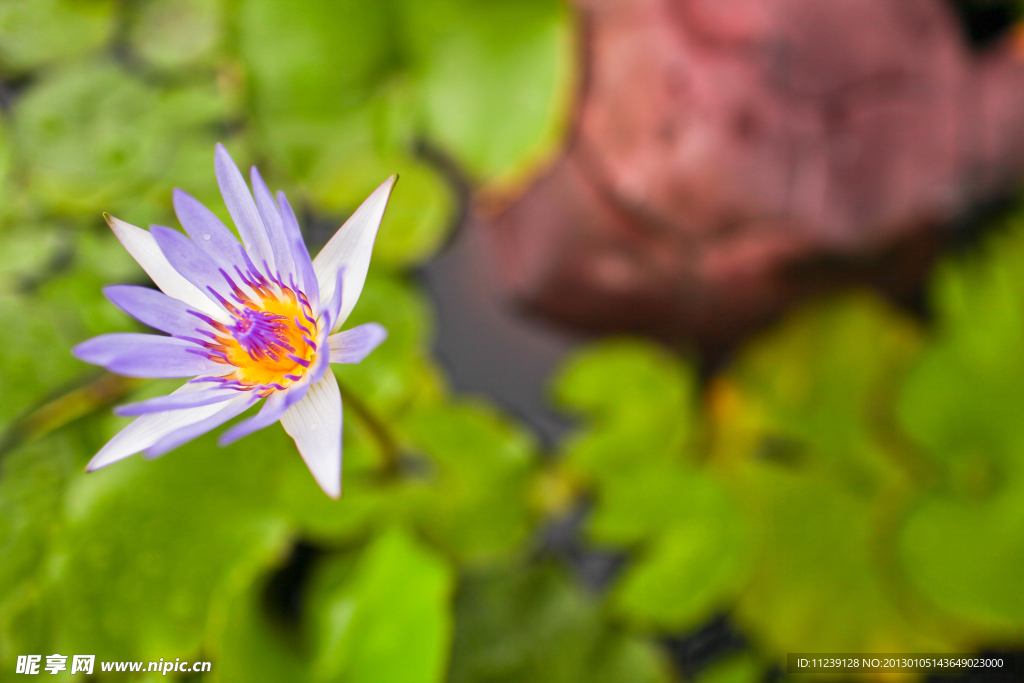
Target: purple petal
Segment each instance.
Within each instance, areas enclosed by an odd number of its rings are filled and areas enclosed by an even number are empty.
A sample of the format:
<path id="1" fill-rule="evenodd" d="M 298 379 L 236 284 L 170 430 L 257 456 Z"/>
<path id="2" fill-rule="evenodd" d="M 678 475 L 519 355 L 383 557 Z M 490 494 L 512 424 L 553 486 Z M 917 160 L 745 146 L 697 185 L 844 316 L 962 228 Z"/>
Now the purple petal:
<path id="1" fill-rule="evenodd" d="M 267 234 L 268 239 L 273 253 L 276 270 L 281 276 L 282 281 L 287 282 L 294 273 L 293 260 L 279 210 L 269 190 L 255 166 L 250 170 L 250 176 L 257 207 Z"/>
<path id="2" fill-rule="evenodd" d="M 269 397 L 260 411 L 257 415 L 234 426 L 224 433 L 218 440 L 218 444 L 223 447 L 254 432 L 267 427 L 280 420 L 285 411 L 304 397 L 309 389 L 310 384 L 307 380 L 284 391 L 277 391 Z"/>
<path id="3" fill-rule="evenodd" d="M 331 363 L 359 363 L 387 338 L 388 334 L 384 327 L 376 323 L 366 323 L 361 325 L 333 335 L 329 337 Z"/>
<path id="4" fill-rule="evenodd" d="M 83 361 L 104 367 L 114 373 L 134 377 L 159 378 L 189 377 L 205 374 L 223 374 L 227 366 L 214 362 L 207 357 L 203 348 L 193 342 L 177 338 L 135 333 L 114 333 L 99 336 L 83 342 L 72 349 L 72 354 Z"/>
<path id="5" fill-rule="evenodd" d="M 164 436 L 189 424 L 195 423 L 220 410 L 220 406 L 214 405 L 148 414 L 134 420 L 110 440 L 88 463 L 86 471 L 93 471 L 130 456 L 151 446 Z M 173 393 L 178 394 L 185 394 L 203 390 L 201 385 L 186 383 Z"/>
<path id="6" fill-rule="evenodd" d="M 297 219 L 284 193 L 278 191 L 277 196 L 286 232 L 291 246 L 291 252 L 297 275 L 299 285 L 315 312 L 319 306 L 319 286 L 309 253 L 303 239 Z"/>
<path id="7" fill-rule="evenodd" d="M 277 191 L 276 197 L 282 219 L 283 228 L 285 232 L 287 240 L 291 244 L 298 242 L 302 244 L 302 251 L 305 251 L 308 258 L 308 250 L 306 250 L 299 224 L 295 215 L 283 191 Z"/>
<path id="8" fill-rule="evenodd" d="M 236 398 L 230 401 L 221 409 L 209 417 L 174 431 L 164 436 L 145 451 L 145 457 L 150 458 L 155 458 L 188 442 L 217 427 L 240 414 L 253 405 L 260 399 L 259 395 L 254 392 L 244 392 Z"/>
<path id="9" fill-rule="evenodd" d="M 111 229 L 117 238 L 161 290 L 170 296 L 183 301 L 198 310 L 223 321 L 229 317 L 215 301 L 209 297 L 209 293 L 201 291 L 174 269 L 160 249 L 151 233 L 104 213 Z"/>
<path id="10" fill-rule="evenodd" d="M 325 304 L 325 310 L 323 312 L 326 317 L 326 323 L 322 326 L 326 329 L 333 331 L 340 315 L 343 298 L 343 282 L 346 268 L 343 265 L 337 272 L 335 277 L 336 281 L 331 300 Z"/>
<path id="11" fill-rule="evenodd" d="M 205 328 L 206 324 L 197 316 L 192 314 L 188 305 L 155 289 L 132 285 L 114 285 L 103 288 L 103 293 L 113 304 L 145 325 L 172 335 L 195 335 L 196 328 Z"/>
<path id="12" fill-rule="evenodd" d="M 192 240 L 204 250 L 217 263 L 243 265 L 242 246 L 236 238 L 217 216 L 200 202 L 184 191 L 175 188 L 173 194 L 173 203 L 177 217 Z"/>
<path id="13" fill-rule="evenodd" d="M 240 235 L 247 251 L 258 266 L 265 260 L 273 267 L 273 253 L 264 227 L 255 203 L 242 175 L 224 146 L 218 142 L 215 153 L 215 170 L 218 184 L 226 205 Z"/>
<path id="14" fill-rule="evenodd" d="M 231 293 L 231 287 L 223 271 L 227 271 L 226 264 L 218 264 L 191 240 L 180 232 L 163 226 L 153 225 L 150 230 L 162 252 L 177 272 L 205 293 L 212 291 L 224 294 Z"/>
<path id="15" fill-rule="evenodd" d="M 139 402 L 116 407 L 113 412 L 120 416 L 137 416 L 150 413 L 199 407 L 227 401 L 240 395 L 238 390 L 216 387 L 195 392 L 165 395 Z"/>

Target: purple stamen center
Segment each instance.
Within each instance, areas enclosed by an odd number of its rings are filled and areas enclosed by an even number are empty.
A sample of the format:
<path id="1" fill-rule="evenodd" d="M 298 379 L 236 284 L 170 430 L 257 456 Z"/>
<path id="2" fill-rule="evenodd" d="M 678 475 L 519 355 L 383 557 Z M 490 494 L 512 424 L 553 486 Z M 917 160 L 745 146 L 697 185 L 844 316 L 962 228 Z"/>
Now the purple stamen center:
<path id="1" fill-rule="evenodd" d="M 287 342 L 288 325 L 286 316 L 243 307 L 238 313 L 234 324 L 229 329 L 241 348 L 255 361 L 269 359 L 277 363 L 296 350 Z"/>

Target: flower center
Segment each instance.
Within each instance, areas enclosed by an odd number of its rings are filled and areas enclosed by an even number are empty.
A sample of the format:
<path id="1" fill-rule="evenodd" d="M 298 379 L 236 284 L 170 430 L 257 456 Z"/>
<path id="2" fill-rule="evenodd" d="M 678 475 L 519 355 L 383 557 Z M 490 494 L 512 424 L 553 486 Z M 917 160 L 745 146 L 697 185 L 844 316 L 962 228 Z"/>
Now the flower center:
<path id="1" fill-rule="evenodd" d="M 293 354 L 297 349 L 289 343 L 289 326 L 286 316 L 272 313 L 268 311 L 243 308 L 233 325 L 229 326 L 230 332 L 241 348 L 254 360 L 269 364 L 280 364 L 288 354 Z"/>
<path id="2" fill-rule="evenodd" d="M 248 389 L 259 389 L 267 394 L 282 389 L 301 379 L 312 363 L 317 347 L 315 342 L 317 327 L 310 305 L 303 295 L 276 281 L 253 282 L 246 279 L 246 283 L 257 295 L 255 299 L 246 295 L 240 288 L 234 287 L 234 297 L 239 306 L 221 299 L 233 321 L 227 324 L 206 320 L 218 333 L 205 345 L 214 361 L 235 366 L 235 370 L 220 381 Z"/>

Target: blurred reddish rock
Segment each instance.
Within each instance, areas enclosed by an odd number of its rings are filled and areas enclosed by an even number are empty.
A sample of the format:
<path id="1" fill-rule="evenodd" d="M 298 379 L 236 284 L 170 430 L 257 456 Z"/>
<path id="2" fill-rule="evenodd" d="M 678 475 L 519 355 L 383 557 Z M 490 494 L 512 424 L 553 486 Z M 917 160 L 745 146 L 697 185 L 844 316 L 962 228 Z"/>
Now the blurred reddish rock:
<path id="1" fill-rule="evenodd" d="M 559 162 L 485 227 L 483 236 L 501 292 L 522 307 L 545 318 L 584 329 L 646 332 L 673 339 L 716 344 L 731 341 L 768 321 L 793 302 L 841 283 L 872 281 L 897 294 L 917 287 L 941 237 L 941 229 L 976 204 L 1005 194 L 1024 169 L 1024 64 L 1009 41 L 983 54 L 972 53 L 950 8 L 941 0 L 578 0 L 583 29 L 584 75 L 574 131 Z"/>

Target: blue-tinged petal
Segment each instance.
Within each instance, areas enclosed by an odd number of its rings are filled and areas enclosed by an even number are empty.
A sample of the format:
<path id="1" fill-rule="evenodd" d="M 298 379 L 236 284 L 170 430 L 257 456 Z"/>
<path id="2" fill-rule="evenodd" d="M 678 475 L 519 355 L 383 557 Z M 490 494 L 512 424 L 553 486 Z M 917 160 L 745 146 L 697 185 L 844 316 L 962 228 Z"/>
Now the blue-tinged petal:
<path id="1" fill-rule="evenodd" d="M 266 428 L 279 420 L 288 408 L 302 399 L 308 391 L 310 385 L 307 380 L 288 388 L 284 391 L 277 391 L 269 397 L 258 414 L 232 427 L 219 437 L 218 444 L 223 447 L 256 431 Z"/>
<path id="2" fill-rule="evenodd" d="M 319 323 L 320 328 L 332 332 L 340 326 L 339 320 L 344 302 L 344 295 L 347 290 L 345 283 L 345 272 L 346 268 L 344 266 L 336 272 L 334 284 L 331 289 L 332 293 L 331 298 L 323 300 L 324 304 L 321 313 L 321 319 Z"/>
<path id="3" fill-rule="evenodd" d="M 282 223 L 289 245 L 297 241 L 303 244 L 303 251 L 306 251 L 308 258 L 308 252 L 305 248 L 300 225 L 294 212 L 283 191 L 277 191 L 276 196 L 277 202 L 280 214 L 282 218 Z"/>
<path id="4" fill-rule="evenodd" d="M 256 204 L 268 237 L 274 259 L 275 267 L 283 282 L 287 283 L 295 272 L 287 237 L 279 210 L 269 190 L 255 166 L 253 166 L 250 173 L 251 181 Z"/>
<path id="5" fill-rule="evenodd" d="M 215 152 L 215 171 L 219 187 L 229 212 L 236 226 L 248 253 L 257 266 L 262 266 L 265 260 L 270 268 L 274 266 L 272 249 L 256 205 L 241 173 L 223 144 L 218 143 Z"/>
<path id="6" fill-rule="evenodd" d="M 190 377 L 205 374 L 219 375 L 227 373 L 231 367 L 213 362 L 205 354 L 203 348 L 193 342 L 178 338 L 136 333 L 113 333 L 99 336 L 83 342 L 72 349 L 73 355 L 83 361 L 102 366 L 114 373 L 127 376 L 149 378 L 165 378 Z"/>
<path id="7" fill-rule="evenodd" d="M 379 324 L 370 322 L 330 336 L 329 339 L 331 363 L 359 363 L 387 338 L 388 334 L 385 328 Z"/>
<path id="8" fill-rule="evenodd" d="M 175 269 L 197 287 L 206 292 L 216 292 L 223 296 L 230 296 L 233 280 L 229 280 L 229 267 L 225 264 L 218 264 L 191 240 L 186 236 L 176 230 L 164 226 L 152 225 L 150 230 L 161 250 Z"/>
<path id="9" fill-rule="evenodd" d="M 230 388 L 214 387 L 188 393 L 164 395 L 139 402 L 116 407 L 113 412 L 120 416 L 140 416 L 145 414 L 190 408 L 222 403 L 238 396 L 239 390 Z"/>
<path id="10" fill-rule="evenodd" d="M 176 188 L 173 193 L 173 203 L 176 215 L 189 237 L 207 253 L 218 264 L 231 266 L 235 265 L 244 266 L 245 261 L 242 252 L 242 245 L 218 217 L 200 202 L 184 191 Z"/>
<path id="11" fill-rule="evenodd" d="M 220 410 L 221 406 L 216 404 L 145 415 L 134 420 L 111 439 L 88 463 L 86 471 L 91 472 L 147 449 L 167 434 L 186 426 L 200 421 Z M 171 395 L 184 395 L 205 390 L 204 386 L 198 384 L 186 383 Z"/>
<path id="12" fill-rule="evenodd" d="M 342 407 L 339 387 L 333 372 L 326 372 L 320 381 L 312 385 L 306 396 L 286 411 L 281 420 L 284 429 L 293 438 L 302 457 L 317 483 L 328 496 L 337 498 L 341 496 L 342 444 Z"/>
<path id="13" fill-rule="evenodd" d="M 330 368 L 330 349 L 328 341 L 330 330 L 323 326 L 318 332 L 316 340 L 317 350 L 311 365 L 307 370 L 305 379 L 307 379 L 311 385 L 318 383 Z"/>
<path id="14" fill-rule="evenodd" d="M 219 426 L 240 414 L 256 403 L 261 398 L 254 392 L 242 392 L 239 396 L 225 403 L 216 404 L 217 411 L 203 419 L 182 427 L 163 436 L 152 445 L 145 450 L 145 457 L 150 458 L 155 458 L 188 442 Z"/>
<path id="15" fill-rule="evenodd" d="M 229 319 L 227 313 L 204 292 L 199 289 L 174 269 L 157 244 L 153 236 L 147 231 L 113 217 L 108 214 L 104 214 L 108 224 L 120 242 L 146 272 L 157 286 L 167 295 L 180 300 L 192 307 L 223 322 Z"/>
<path id="16" fill-rule="evenodd" d="M 197 329 L 207 329 L 207 325 L 183 302 L 151 288 L 133 285 L 114 285 L 103 288 L 103 293 L 114 305 L 144 324 L 155 329 L 177 336 L 196 336 Z"/>
<path id="17" fill-rule="evenodd" d="M 367 274 L 376 236 L 392 190 L 398 175 L 393 175 L 375 190 L 359 207 L 324 247 L 313 261 L 314 268 L 320 288 L 320 301 L 329 301 L 334 294 L 335 274 L 340 268 L 345 267 L 344 283 L 346 296 L 332 330 L 338 329 L 353 309 L 361 293 Z"/>
<path id="18" fill-rule="evenodd" d="M 319 287 L 309 253 L 302 236 L 300 227 L 296 217 L 284 193 L 279 191 L 276 195 L 291 249 L 291 253 L 298 279 L 297 283 L 307 298 L 314 311 L 319 310 Z"/>

